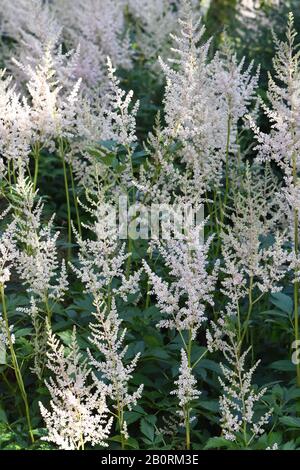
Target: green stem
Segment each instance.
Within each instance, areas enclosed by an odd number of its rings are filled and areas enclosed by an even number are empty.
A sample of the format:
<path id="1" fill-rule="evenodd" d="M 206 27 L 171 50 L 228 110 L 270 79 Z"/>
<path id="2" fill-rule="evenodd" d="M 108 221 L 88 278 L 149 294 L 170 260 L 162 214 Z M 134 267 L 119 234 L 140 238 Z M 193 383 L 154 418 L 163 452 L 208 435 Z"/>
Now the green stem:
<path id="1" fill-rule="evenodd" d="M 71 256 L 71 245 L 72 237 L 71 216 L 71 210 L 69 193 L 68 180 L 66 166 L 65 158 L 64 149 L 63 139 L 61 138 L 59 142 L 59 153 L 62 161 L 64 176 L 65 191 L 67 207 L 68 225 L 68 242 L 67 259 L 70 260 Z"/>
<path id="2" fill-rule="evenodd" d="M 35 193 L 35 191 L 37 186 L 37 182 L 39 169 L 40 148 L 39 142 L 38 144 L 37 142 L 34 146 L 33 152 L 35 164 L 34 169 L 33 189 Z"/>
<path id="3" fill-rule="evenodd" d="M 229 149 L 230 145 L 231 125 L 231 115 L 228 116 L 227 127 L 227 133 L 226 150 L 226 154 L 225 173 L 225 188 L 224 207 L 226 208 L 227 201 L 229 190 Z"/>
<path id="4" fill-rule="evenodd" d="M 120 435 L 121 443 L 121 447 L 123 451 L 125 448 L 125 441 L 123 433 L 124 420 L 123 415 L 123 411 L 119 401 L 118 402 L 118 420 Z"/>
<path id="5" fill-rule="evenodd" d="M 126 266 L 126 278 L 128 281 L 130 274 L 131 270 L 132 256 L 132 252 L 133 244 L 132 240 L 130 236 L 130 234 L 128 234 L 128 251 L 129 255 L 127 259 Z"/>
<path id="6" fill-rule="evenodd" d="M 52 314 L 51 310 L 49 306 L 48 297 L 46 297 L 45 300 L 45 304 L 47 316 L 48 321 L 49 325 L 50 326 L 51 326 Z"/>
<path id="7" fill-rule="evenodd" d="M 241 347 L 247 333 L 249 323 L 253 308 L 254 303 L 253 302 L 253 276 L 250 276 L 250 281 L 248 293 L 248 303 L 249 301 L 247 316 L 243 326 L 243 330 L 240 342 L 240 347 Z"/>
<path id="8" fill-rule="evenodd" d="M 79 211 L 79 207 L 76 192 L 75 187 L 73 173 L 72 166 L 70 163 L 69 168 L 69 170 L 71 182 L 72 191 L 74 203 L 76 214 L 76 216 L 78 231 L 80 238 L 82 237 L 81 223 Z"/>
<path id="9" fill-rule="evenodd" d="M 191 445 L 190 436 L 190 412 L 189 405 L 187 405 L 185 412 L 186 418 L 185 418 L 186 436 L 186 450 L 190 450 Z"/>
<path id="10" fill-rule="evenodd" d="M 0 289 L 1 293 L 2 311 L 5 324 L 6 333 L 8 341 L 11 357 L 13 367 L 18 385 L 24 404 L 29 433 L 30 438 L 32 443 L 34 443 L 34 438 L 31 423 L 30 413 L 29 408 L 27 395 L 24 384 L 21 372 L 18 363 L 17 357 L 14 348 L 9 325 L 6 304 L 4 289 L 4 287 L 1 283 Z"/>

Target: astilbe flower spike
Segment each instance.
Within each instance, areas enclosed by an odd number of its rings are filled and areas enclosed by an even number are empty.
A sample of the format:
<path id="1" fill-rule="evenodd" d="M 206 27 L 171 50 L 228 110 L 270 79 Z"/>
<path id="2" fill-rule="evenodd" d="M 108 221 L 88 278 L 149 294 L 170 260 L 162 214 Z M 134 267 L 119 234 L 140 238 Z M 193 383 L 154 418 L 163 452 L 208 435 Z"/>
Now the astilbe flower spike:
<path id="1" fill-rule="evenodd" d="M 269 422 L 273 411 L 272 409 L 258 417 L 256 411 L 256 406 L 265 394 L 267 389 L 265 387 L 258 392 L 252 384 L 253 375 L 260 362 L 259 360 L 249 369 L 246 368 L 246 359 L 251 347 L 241 353 L 241 345 L 237 338 L 236 333 L 229 328 L 226 318 L 221 318 L 218 323 L 212 323 L 212 327 L 211 331 L 207 330 L 207 345 L 210 352 L 217 351 L 222 351 L 227 364 L 220 364 L 224 378 L 219 376 L 219 381 L 224 393 L 220 398 L 221 426 L 223 435 L 227 440 L 234 441 L 240 441 L 246 449 L 254 439 L 260 437 L 264 432 L 264 428 Z"/>
<path id="2" fill-rule="evenodd" d="M 2 157 L 4 157 L 3 165 L 7 166 L 7 179 L 10 180 L 11 176 L 11 172 L 13 168 L 17 170 L 26 166 L 29 160 L 30 146 L 32 138 L 32 124 L 30 118 L 30 106 L 24 97 L 23 100 L 16 91 L 15 87 L 12 83 L 12 77 L 5 77 L 5 71 L 0 71 L 0 152 Z"/>
<path id="3" fill-rule="evenodd" d="M 180 410 L 178 413 L 182 419 L 185 426 L 187 421 L 191 421 L 190 413 L 191 409 L 191 402 L 197 399 L 202 393 L 196 389 L 197 382 L 192 372 L 192 369 L 188 362 L 188 358 L 184 349 L 181 349 L 181 364 L 179 370 L 179 377 L 175 384 L 178 387 L 170 393 L 173 395 L 176 395 L 179 401 Z"/>
<path id="4" fill-rule="evenodd" d="M 202 228 L 198 226 L 186 236 L 183 236 L 181 240 L 173 238 L 158 243 L 158 249 L 166 265 L 170 271 L 171 282 L 167 282 L 154 273 L 146 262 L 144 262 L 144 267 L 150 278 L 152 287 L 151 291 L 156 295 L 158 307 L 163 315 L 166 315 L 166 319 L 162 319 L 157 326 L 161 328 L 168 328 L 175 329 L 180 332 L 186 330 L 190 330 L 193 340 L 196 336 L 197 332 L 201 326 L 206 320 L 205 307 L 208 304 L 213 305 L 213 294 L 217 277 L 219 263 L 217 262 L 211 274 L 208 273 L 208 252 L 212 238 L 203 243 L 199 239 L 199 232 Z"/>
<path id="5" fill-rule="evenodd" d="M 232 313 L 238 313 L 239 301 L 250 293 L 249 302 L 258 302 L 251 297 L 254 290 L 258 289 L 260 298 L 265 292 L 277 292 L 281 290 L 280 282 L 284 277 L 286 272 L 287 256 L 285 249 L 286 234 L 282 227 L 284 220 L 283 201 L 272 172 L 267 166 L 264 170 L 251 168 L 247 163 L 244 174 L 233 180 L 233 189 L 229 196 L 231 208 L 227 210 L 227 217 L 231 224 L 223 224 L 221 233 L 222 245 L 222 253 L 224 261 L 222 269 L 225 276 L 222 282 L 222 291 L 230 301 L 226 308 Z M 268 236 L 271 240 L 266 243 Z"/>
<path id="6" fill-rule="evenodd" d="M 66 268 L 64 260 L 60 263 L 58 255 L 57 242 L 59 232 L 53 233 L 54 214 L 47 224 L 43 224 L 42 219 L 43 206 L 41 198 L 37 199 L 37 191 L 34 191 L 32 183 L 20 173 L 17 183 L 13 189 L 11 196 L 14 213 L 14 218 L 16 229 L 14 235 L 19 247 L 16 263 L 16 267 L 21 279 L 25 284 L 30 295 L 34 297 L 38 303 L 41 303 L 46 310 L 48 316 L 48 320 L 51 321 L 51 311 L 55 303 L 62 300 L 68 287 Z"/>
<path id="7" fill-rule="evenodd" d="M 222 109 L 219 108 L 219 101 L 215 95 L 208 72 L 208 53 L 211 40 L 201 43 L 206 28 L 200 25 L 200 19 L 195 18 L 189 6 L 189 2 L 185 2 L 181 18 L 179 22 L 181 29 L 180 35 L 174 35 L 173 40 L 176 45 L 173 52 L 177 55 L 175 59 L 169 59 L 170 65 L 160 60 L 161 65 L 165 74 L 167 83 L 165 91 L 164 106 L 166 124 L 165 133 L 176 141 L 182 142 L 183 147 L 180 153 L 182 160 L 197 178 L 201 177 L 205 179 L 207 188 L 213 184 L 218 188 L 222 172 L 223 153 L 226 147 L 227 131 L 227 123 Z"/>
<path id="8" fill-rule="evenodd" d="M 143 389 L 142 383 L 132 394 L 129 390 L 129 384 L 138 361 L 140 354 L 136 354 L 127 364 L 125 357 L 128 347 L 123 345 L 127 329 L 121 330 L 121 320 L 118 315 L 114 298 L 108 307 L 99 295 L 94 301 L 94 305 L 96 310 L 93 314 L 95 318 L 95 322 L 89 325 L 91 332 L 90 341 L 98 353 L 100 352 L 101 358 L 97 358 L 96 353 L 92 350 L 88 350 L 91 365 L 101 374 L 103 379 L 108 382 L 108 386 L 109 394 L 113 402 L 113 406 L 116 411 L 120 433 L 123 439 L 128 437 L 127 425 L 124 416 L 124 411 L 133 407 L 141 397 Z"/>
<path id="9" fill-rule="evenodd" d="M 65 349 L 53 333 L 49 330 L 48 341 L 49 348 L 47 354 L 48 359 L 47 366 L 54 376 L 45 382 L 51 396 L 50 409 L 46 409 L 40 401 L 40 411 L 46 423 L 48 434 L 41 439 L 54 443 L 62 450 L 84 450 L 85 444 L 107 446 L 106 440 L 109 436 L 113 418 L 108 418 L 109 411 L 106 404 L 106 399 L 108 391 L 106 386 L 100 381 L 89 383 L 91 374 L 86 360 L 82 360 L 76 338 L 76 330 L 74 327 L 68 354 L 65 356 Z"/>

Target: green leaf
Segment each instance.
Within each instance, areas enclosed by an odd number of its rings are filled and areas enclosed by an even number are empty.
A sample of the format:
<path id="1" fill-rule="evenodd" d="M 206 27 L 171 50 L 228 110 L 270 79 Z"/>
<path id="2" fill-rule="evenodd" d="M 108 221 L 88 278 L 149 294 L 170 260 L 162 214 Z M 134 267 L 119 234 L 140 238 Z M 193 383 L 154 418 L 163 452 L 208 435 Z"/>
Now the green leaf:
<path id="1" fill-rule="evenodd" d="M 293 302 L 291 298 L 285 294 L 281 292 L 277 292 L 279 293 L 275 293 L 271 294 L 270 299 L 273 305 L 274 305 L 282 311 L 290 315 L 293 311 Z"/>
<path id="2" fill-rule="evenodd" d="M 280 422 L 288 427 L 293 428 L 300 428 L 300 418 L 293 417 L 287 416 L 286 416 L 279 418 L 279 420 Z"/>
<path id="3" fill-rule="evenodd" d="M 225 439 L 221 437 L 213 437 L 208 440 L 204 448 L 206 450 L 211 449 L 228 448 L 232 448 L 232 442 Z"/>
<path id="4" fill-rule="evenodd" d="M 295 371 L 295 365 L 289 360 L 280 360 L 274 362 L 269 365 L 269 368 L 281 371 L 287 372 L 291 372 Z"/>
<path id="5" fill-rule="evenodd" d="M 22 337 L 27 336 L 31 334 L 32 334 L 32 328 L 24 328 L 17 330 L 14 334 L 16 338 L 18 337 Z"/>
<path id="6" fill-rule="evenodd" d="M 219 410 L 219 401 L 217 400 L 200 400 L 199 403 L 200 407 L 201 407 L 209 411 L 216 412 L 220 411 Z"/>
<path id="7" fill-rule="evenodd" d="M 140 429 L 143 434 L 152 442 L 154 441 L 155 432 L 155 428 L 154 427 L 149 421 L 144 418 L 142 418 L 140 425 Z"/>
<path id="8" fill-rule="evenodd" d="M 6 413 L 4 409 L 0 407 L 0 422 L 4 423 L 8 423 L 8 421 Z"/>

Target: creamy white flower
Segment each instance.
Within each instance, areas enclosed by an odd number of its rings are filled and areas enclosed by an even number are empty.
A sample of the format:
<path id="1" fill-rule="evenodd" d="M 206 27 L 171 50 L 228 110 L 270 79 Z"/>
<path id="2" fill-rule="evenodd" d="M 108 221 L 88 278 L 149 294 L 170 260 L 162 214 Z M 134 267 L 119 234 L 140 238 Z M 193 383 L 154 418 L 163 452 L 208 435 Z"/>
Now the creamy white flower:
<path id="1" fill-rule="evenodd" d="M 185 420 L 189 416 L 189 412 L 191 408 L 191 401 L 198 399 L 201 394 L 202 393 L 196 389 L 197 382 L 192 372 L 192 368 L 188 363 L 188 359 L 185 351 L 181 348 L 181 364 L 179 370 L 179 377 L 175 384 L 178 387 L 170 393 L 178 397 L 180 410 L 179 415 Z"/>
<path id="2" fill-rule="evenodd" d="M 223 376 L 218 378 L 223 390 L 223 394 L 219 399 L 220 406 L 221 418 L 220 422 L 225 439 L 232 441 L 241 439 L 246 448 L 254 438 L 263 434 L 265 425 L 269 423 L 273 410 L 269 410 L 258 419 L 255 414 L 257 404 L 262 398 L 266 392 L 266 387 L 258 391 L 252 385 L 253 374 L 261 361 L 257 361 L 251 368 L 247 370 L 246 365 L 246 358 L 251 348 L 242 353 L 241 346 L 238 341 L 235 332 L 230 330 L 225 320 L 222 317 L 217 324 L 211 323 L 212 330 L 207 332 L 207 343 L 209 351 L 222 351 L 227 364 L 220 363 Z"/>
<path id="3" fill-rule="evenodd" d="M 51 396 L 50 407 L 48 411 L 40 401 L 40 411 L 46 423 L 48 435 L 42 439 L 56 444 L 60 449 L 69 450 L 84 449 L 85 444 L 89 443 L 93 446 L 97 444 L 107 446 L 106 440 L 109 436 L 113 418 L 108 418 L 108 409 L 106 404 L 107 388 L 101 381 L 88 385 L 90 370 L 82 359 L 76 339 L 76 331 L 74 327 L 69 353 L 65 355 L 64 347 L 60 344 L 58 339 L 50 332 L 48 342 L 49 349 L 47 353 L 48 360 L 47 366 L 54 376 L 49 379 L 46 384 Z"/>

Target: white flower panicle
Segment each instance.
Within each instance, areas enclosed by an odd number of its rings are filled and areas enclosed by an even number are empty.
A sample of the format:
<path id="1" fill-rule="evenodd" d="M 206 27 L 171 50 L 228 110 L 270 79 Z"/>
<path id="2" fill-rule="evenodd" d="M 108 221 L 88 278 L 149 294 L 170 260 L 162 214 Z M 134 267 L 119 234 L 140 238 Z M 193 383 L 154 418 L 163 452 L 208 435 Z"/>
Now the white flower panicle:
<path id="1" fill-rule="evenodd" d="M 87 196 L 90 206 L 83 206 L 90 214 L 93 221 L 90 225 L 82 225 L 91 232 L 92 237 L 83 239 L 75 230 L 76 238 L 79 247 L 78 260 L 78 265 L 69 263 L 73 271 L 83 283 L 85 291 L 89 293 L 96 299 L 100 292 L 118 294 L 125 300 L 128 294 L 137 292 L 139 288 L 140 271 L 135 272 L 126 279 L 125 272 L 125 262 L 131 253 L 125 253 L 125 244 L 120 241 L 118 228 L 116 222 L 116 215 L 112 209 L 111 205 L 107 205 L 103 194 L 99 194 L 96 201 L 90 198 L 87 192 Z M 112 289 L 112 284 L 113 280 L 118 280 L 118 285 Z"/>
<path id="2" fill-rule="evenodd" d="M 14 221 L 6 225 L 0 233 L 0 285 L 5 288 L 11 276 L 11 272 L 18 254 L 15 241 L 15 235 L 16 225 Z M 0 220 L 5 217 L 9 213 L 10 207 L 8 209 L 0 214 Z"/>
<path id="3" fill-rule="evenodd" d="M 71 142 L 71 151 L 68 157 L 72 163 L 76 178 L 80 184 L 86 188 L 97 193 L 105 181 L 109 180 L 116 179 L 116 175 L 109 172 L 109 168 L 101 160 L 94 157 L 87 149 L 94 146 L 95 142 L 104 141 L 111 141 L 113 149 L 119 145 L 126 146 L 128 153 L 128 157 L 125 164 L 125 168 L 121 176 L 122 180 L 126 185 L 126 180 L 131 181 L 133 176 L 130 159 L 132 148 L 136 141 L 136 117 L 139 105 L 139 101 L 133 102 L 133 91 L 127 93 L 120 88 L 120 82 L 115 73 L 115 68 L 113 68 L 110 58 L 107 58 L 107 66 L 106 71 L 108 78 L 105 96 L 97 97 L 91 102 L 85 100 L 81 100 L 82 108 L 78 110 L 76 122 L 76 128 L 80 141 Z M 120 180 L 114 187 L 114 191 L 120 191 Z M 102 149 L 103 156 L 107 149 Z"/>
<path id="4" fill-rule="evenodd" d="M 138 100 L 134 105 L 130 111 L 130 107 L 133 95 L 133 91 L 126 92 L 119 87 L 120 82 L 115 74 L 116 70 L 112 65 L 111 59 L 108 56 L 107 60 L 108 76 L 110 81 L 109 84 L 109 91 L 106 97 L 107 102 L 106 117 L 109 123 L 107 125 L 112 134 L 111 139 L 118 143 L 127 146 L 129 146 L 136 141 L 136 120 L 135 120 L 139 105 Z"/>
<path id="5" fill-rule="evenodd" d="M 128 7 L 135 20 L 137 27 L 137 43 L 140 54 L 147 58 L 147 65 L 150 64 L 151 69 L 158 74 L 157 60 L 157 56 L 165 58 L 169 54 L 170 34 L 175 32 L 177 28 L 180 0 L 175 0 L 171 2 L 168 0 L 128 0 Z"/>
<path id="6" fill-rule="evenodd" d="M 93 238 L 82 239 L 76 232 L 76 238 L 79 248 L 79 252 L 78 256 L 79 266 L 71 264 L 73 270 L 82 282 L 86 291 L 90 293 L 95 297 L 102 291 L 109 289 L 114 278 L 123 278 L 124 263 L 128 256 L 125 252 L 125 246 L 119 241 L 117 228 L 114 222 L 114 218 L 108 206 L 104 203 L 104 199 L 100 199 L 96 202 L 90 200 L 91 205 L 88 209 L 94 220 L 92 225 L 87 226 L 93 235 Z"/>
<path id="7" fill-rule="evenodd" d="M 195 19 L 187 1 L 179 22 L 182 28 L 180 36 L 172 36 L 177 47 L 173 51 L 177 58 L 168 60 L 174 67 L 168 65 L 161 60 L 161 65 L 165 74 L 167 82 L 164 102 L 165 118 L 167 125 L 165 133 L 172 138 L 181 142 L 183 147 L 180 153 L 183 161 L 194 174 L 196 178 L 204 178 L 208 188 L 212 184 L 219 186 L 222 173 L 222 165 L 227 137 L 227 122 L 224 110 L 220 106 L 220 99 L 216 96 L 209 73 L 208 55 L 210 40 L 202 44 L 201 40 L 205 31 L 205 27 L 200 25 L 200 19 Z"/>
<path id="8" fill-rule="evenodd" d="M 19 61 L 24 64 L 34 67 L 39 63 L 43 56 L 44 52 L 44 46 L 49 43 L 55 44 L 57 46 L 61 39 L 61 26 L 50 10 L 48 1 L 38 0 L 3 0 L 1 13 L 3 34 L 14 40 L 6 54 L 11 57 L 12 55 Z M 24 73 L 16 65 L 13 61 L 9 60 L 9 67 L 19 82 L 24 81 Z"/>
<path id="9" fill-rule="evenodd" d="M 256 287 L 262 292 L 276 292 L 281 290 L 280 283 L 286 273 L 287 256 L 284 246 L 286 238 L 285 230 L 279 230 L 280 224 L 284 222 L 282 198 L 279 191 L 273 174 L 267 166 L 263 175 L 258 173 L 247 164 L 244 176 L 233 184 L 238 186 L 233 188 L 231 200 L 231 209 L 227 211 L 230 223 L 224 224 L 221 235 L 222 239 L 222 252 L 225 266 L 221 268 L 226 275 L 223 281 L 223 292 L 230 300 L 230 309 L 235 309 L 239 299 L 247 295 L 250 281 L 252 289 Z M 267 237 L 271 237 L 271 241 L 267 241 Z"/>
<path id="10" fill-rule="evenodd" d="M 258 143 L 258 157 L 259 161 L 270 159 L 275 160 L 284 171 L 287 177 L 291 176 L 293 168 L 293 160 L 299 153 L 300 140 L 299 139 L 299 127 L 298 116 L 300 103 L 299 98 L 299 77 L 300 73 L 299 60 L 299 52 L 295 44 L 295 39 L 297 34 L 294 28 L 294 21 L 292 13 L 290 13 L 288 25 L 286 42 L 281 42 L 275 36 L 275 44 L 277 48 L 277 53 L 274 59 L 275 78 L 269 74 L 269 86 L 267 95 L 270 105 L 268 106 L 262 102 L 263 108 L 271 124 L 271 131 L 268 135 L 264 133 L 257 128 L 253 121 L 251 121 Z"/>
<path id="11" fill-rule="evenodd" d="M 49 308 L 48 301 L 55 302 L 62 300 L 67 289 L 68 285 L 65 261 L 59 262 L 57 246 L 57 240 L 60 232 L 53 233 L 53 226 L 54 214 L 47 224 L 43 224 L 42 218 L 43 205 L 40 198 L 36 204 L 35 200 L 38 192 L 34 192 L 32 183 L 20 175 L 14 190 L 14 198 L 12 204 L 14 208 L 14 219 L 16 227 L 15 237 L 20 246 L 16 262 L 16 267 L 17 271 L 27 287 L 29 293 L 35 296 L 37 300 L 45 303 Z"/>
<path id="12" fill-rule="evenodd" d="M 5 351 L 7 346 L 8 348 L 9 344 L 9 336 L 7 332 L 7 327 L 5 323 L 5 320 L 3 319 L 1 313 L 0 315 L 0 352 L 3 348 Z M 14 328 L 13 324 L 9 326 L 10 335 L 10 339 L 13 344 L 15 343 L 15 335 L 13 334 Z"/>
<path id="13" fill-rule="evenodd" d="M 194 339 L 198 330 L 207 318 L 205 310 L 207 304 L 214 305 L 213 298 L 219 263 L 217 262 L 211 274 L 208 271 L 208 252 L 211 241 L 211 237 L 203 244 L 199 239 L 199 231 L 202 228 L 198 227 L 182 240 L 171 239 L 162 242 L 158 245 L 158 249 L 170 274 L 170 282 L 165 281 L 152 271 L 146 262 L 144 262 L 144 268 L 149 276 L 152 287 L 151 292 L 157 297 L 157 304 L 162 314 L 168 317 L 160 321 L 157 326 L 161 328 L 168 328 L 175 329 L 179 331 L 186 330 L 190 330 Z"/>
<path id="14" fill-rule="evenodd" d="M 257 392 L 252 383 L 253 374 L 261 361 L 257 361 L 248 371 L 246 368 L 246 358 L 250 348 L 242 353 L 235 332 L 231 331 L 223 318 L 216 324 L 212 323 L 212 331 L 207 330 L 207 345 L 210 352 L 217 351 L 221 351 L 228 365 L 220 364 L 224 378 L 218 377 L 223 390 L 223 394 L 220 398 L 221 424 L 223 434 L 226 440 L 235 441 L 241 437 L 246 448 L 251 443 L 254 438 L 259 436 L 264 433 L 264 427 L 269 423 L 273 410 L 268 411 L 260 417 L 257 417 L 256 410 L 256 403 L 260 402 L 266 391 L 266 387 Z"/>
<path id="15" fill-rule="evenodd" d="M 135 405 L 142 395 L 143 385 L 140 385 L 132 394 L 129 390 L 129 384 L 141 354 L 137 353 L 128 365 L 125 358 L 127 347 L 123 345 L 126 333 L 126 328 L 121 332 L 121 321 L 118 315 L 114 298 L 111 303 L 111 307 L 107 307 L 101 298 L 97 297 L 94 302 L 95 310 L 94 315 L 96 322 L 90 324 L 91 335 L 90 340 L 92 344 L 101 355 L 101 359 L 97 359 L 94 352 L 89 351 L 90 362 L 108 383 L 109 394 L 114 402 L 114 407 L 118 410 L 123 412 L 126 408 L 130 410 Z"/>
<path id="16" fill-rule="evenodd" d="M 32 126 L 30 118 L 30 107 L 25 99 L 21 99 L 15 90 L 15 86 L 11 84 L 12 80 L 11 76 L 5 78 L 5 71 L 0 71 L 0 153 L 5 159 L 5 164 L 9 165 L 13 164 L 16 169 L 25 167 L 28 163 L 30 150 L 30 145 L 32 137 Z"/>
<path id="17" fill-rule="evenodd" d="M 74 327 L 69 353 L 65 356 L 65 350 L 56 337 L 49 330 L 48 349 L 47 355 L 48 359 L 47 366 L 56 379 L 51 377 L 46 383 L 51 396 L 50 409 L 48 411 L 40 401 L 40 407 L 41 413 L 46 423 L 48 435 L 42 438 L 57 445 L 60 449 L 69 450 L 84 449 L 85 444 L 108 446 L 106 442 L 109 436 L 113 418 L 108 418 L 109 411 L 106 404 L 107 389 L 104 384 L 99 381 L 89 384 L 90 371 L 79 350 L 76 338 L 76 331 Z"/>
<path id="18" fill-rule="evenodd" d="M 250 117 L 251 125 L 257 139 L 258 161 L 274 160 L 284 173 L 284 187 L 285 203 L 290 225 L 290 240 L 295 236 L 295 227 L 299 225 L 299 192 L 300 186 L 298 174 L 299 165 L 300 135 L 299 119 L 300 105 L 300 71 L 299 62 L 300 52 L 295 42 L 297 34 L 294 28 L 294 16 L 290 12 L 289 16 L 285 42 L 281 41 L 275 37 L 275 43 L 277 52 L 273 62 L 275 73 L 274 79 L 269 73 L 269 85 L 267 94 L 269 106 L 262 102 L 262 106 L 271 126 L 271 130 L 269 134 L 262 132 Z M 291 255 L 291 269 L 297 268 L 298 246 L 294 245 Z M 295 278 L 299 275 L 296 269 Z M 295 239 L 291 240 L 296 243 Z"/>
<path id="19" fill-rule="evenodd" d="M 175 384 L 178 387 L 170 393 L 177 396 L 179 401 L 179 406 L 181 409 L 178 413 L 184 420 L 188 416 L 190 420 L 189 413 L 191 406 L 191 401 L 198 399 L 201 394 L 201 392 L 197 390 L 197 382 L 192 372 L 192 369 L 188 363 L 187 353 L 181 348 L 181 364 L 179 370 L 179 377 Z"/>
<path id="20" fill-rule="evenodd" d="M 54 13 L 63 26 L 63 36 L 66 44 L 72 49 L 76 49 L 80 43 L 80 49 L 78 58 L 74 73 L 77 78 L 82 78 L 83 82 L 83 92 L 89 97 L 99 94 L 99 88 L 104 91 L 107 85 L 106 64 L 106 57 L 110 56 L 114 64 L 118 67 L 129 69 L 132 65 L 132 52 L 129 37 L 126 33 L 126 29 L 123 5 L 123 0 L 116 1 L 112 0 L 54 0 L 52 3 Z"/>
<path id="21" fill-rule="evenodd" d="M 211 85 L 215 92 L 217 99 L 220 101 L 219 106 L 224 112 L 224 118 L 227 120 L 230 134 L 230 146 L 229 150 L 236 153 L 237 129 L 240 119 L 244 117 L 249 111 L 250 106 L 254 104 L 257 100 L 256 91 L 258 85 L 259 73 L 259 67 L 254 76 L 253 71 L 254 65 L 252 61 L 249 66 L 245 68 L 245 57 L 238 63 L 236 52 L 234 50 L 226 33 L 222 44 L 221 50 L 217 52 L 208 67 L 211 81 Z"/>
<path id="22" fill-rule="evenodd" d="M 17 63 L 27 76 L 27 88 L 30 100 L 30 119 L 32 126 L 34 141 L 45 145 L 49 145 L 53 143 L 53 139 L 60 137 L 72 138 L 74 133 L 74 127 L 76 122 L 77 102 L 77 97 L 80 85 L 80 78 L 75 84 L 70 92 L 61 85 L 58 79 L 53 56 L 51 43 L 45 45 L 44 53 L 39 63 L 34 67 L 20 63 Z"/>

